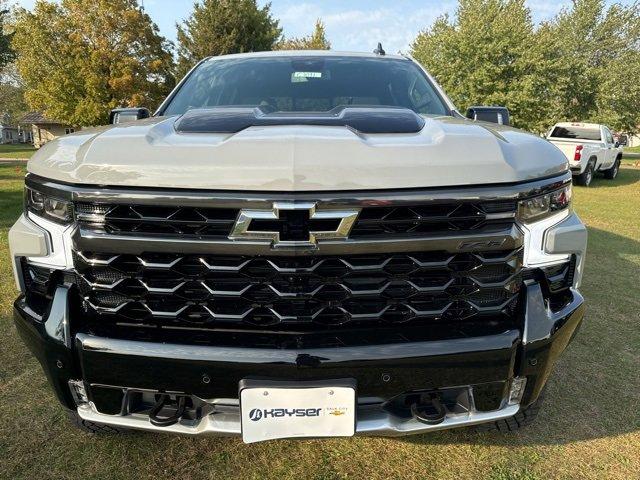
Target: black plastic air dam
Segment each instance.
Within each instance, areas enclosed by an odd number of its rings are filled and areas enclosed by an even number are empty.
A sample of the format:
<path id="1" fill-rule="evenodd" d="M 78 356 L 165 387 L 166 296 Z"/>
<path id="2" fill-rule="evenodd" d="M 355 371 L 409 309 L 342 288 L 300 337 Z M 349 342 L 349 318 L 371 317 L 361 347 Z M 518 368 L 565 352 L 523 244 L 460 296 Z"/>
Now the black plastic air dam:
<path id="1" fill-rule="evenodd" d="M 282 112 L 268 112 L 259 107 L 252 108 L 240 107 L 216 107 L 204 109 L 194 109 L 187 112 L 176 121 L 175 128 L 178 133 L 210 133 L 233 134 L 254 126 L 298 126 L 302 125 L 319 126 L 337 126 L 348 127 L 362 134 L 406 134 L 420 132 L 425 124 L 425 119 L 409 109 L 396 107 L 337 107 L 327 112 L 296 113 Z"/>
<path id="2" fill-rule="evenodd" d="M 490 382 L 510 377 L 520 332 L 512 330 L 499 335 L 451 340 L 357 347 L 279 350 L 251 348 L 238 348 L 179 345 L 170 345 L 109 339 L 78 333 L 76 346 L 79 353 L 85 382 L 92 384 L 132 386 L 136 388 L 184 392 L 204 398 L 236 398 L 239 380 L 250 378 L 268 378 L 274 380 L 306 381 L 336 378 L 354 378 L 357 382 L 359 396 L 387 399 L 405 391 Z M 310 367 L 309 359 L 316 359 L 315 365 Z M 203 383 L 202 378 L 206 375 L 210 383 Z"/>

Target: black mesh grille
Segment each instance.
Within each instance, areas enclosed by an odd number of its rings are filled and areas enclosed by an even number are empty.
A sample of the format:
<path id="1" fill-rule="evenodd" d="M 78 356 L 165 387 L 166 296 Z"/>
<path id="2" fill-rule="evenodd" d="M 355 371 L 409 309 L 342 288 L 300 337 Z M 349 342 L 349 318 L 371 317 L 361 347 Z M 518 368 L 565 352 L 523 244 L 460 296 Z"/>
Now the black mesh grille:
<path id="1" fill-rule="evenodd" d="M 351 327 L 356 328 L 382 325 L 463 322 L 489 318 L 493 321 L 513 321 L 521 279 L 521 250 L 451 254 L 444 252 L 429 252 L 322 257 L 316 256 L 280 257 L 208 256 L 168 254 L 120 255 L 88 252 L 76 253 L 75 261 L 79 287 L 89 316 L 104 322 L 161 327 L 296 331 Z"/>
<path id="2" fill-rule="evenodd" d="M 398 235 L 418 235 L 422 237 L 453 232 L 460 233 L 489 231 L 512 225 L 517 203 L 508 201 L 488 201 L 473 203 L 442 203 L 412 206 L 367 206 L 362 209 L 350 235 L 353 238 L 388 237 Z M 176 236 L 192 236 L 212 238 L 227 238 L 239 213 L 239 209 L 191 207 L 175 207 L 140 205 L 118 205 L 78 203 L 75 212 L 82 226 L 112 234 L 130 234 Z M 337 226 L 331 223 L 317 228 L 332 230 Z M 308 219 L 305 231 L 313 230 L 311 223 Z M 267 230 L 278 230 L 270 226 Z"/>

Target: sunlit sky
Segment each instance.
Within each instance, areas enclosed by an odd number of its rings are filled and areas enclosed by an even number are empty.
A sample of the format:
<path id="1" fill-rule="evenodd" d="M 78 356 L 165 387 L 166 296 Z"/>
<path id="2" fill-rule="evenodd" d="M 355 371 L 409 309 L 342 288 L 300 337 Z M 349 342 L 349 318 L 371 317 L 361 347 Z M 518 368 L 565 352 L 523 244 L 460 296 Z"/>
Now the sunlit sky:
<path id="1" fill-rule="evenodd" d="M 318 0 L 314 1 L 272 0 L 271 8 L 275 17 L 279 19 L 287 37 L 308 35 L 312 30 L 316 19 L 321 18 L 326 26 L 327 34 L 334 50 L 372 51 L 380 40 L 388 52 L 406 51 L 418 32 L 426 28 L 439 16 L 445 13 L 454 13 L 457 2 L 449 0 L 396 0 L 392 1 L 372 0 Z M 175 24 L 188 17 L 192 8 L 193 0 L 143 0 L 144 5 L 147 11 L 159 27 L 162 34 L 170 40 L 175 41 L 176 33 Z M 534 21 L 538 22 L 552 17 L 561 9 L 570 5 L 570 0 L 528 0 L 527 4 L 531 10 Z M 32 8 L 36 0 L 22 0 L 14 2 L 27 8 Z M 630 4 L 632 0 L 623 0 L 619 3 Z M 258 0 L 261 6 L 268 2 Z"/>

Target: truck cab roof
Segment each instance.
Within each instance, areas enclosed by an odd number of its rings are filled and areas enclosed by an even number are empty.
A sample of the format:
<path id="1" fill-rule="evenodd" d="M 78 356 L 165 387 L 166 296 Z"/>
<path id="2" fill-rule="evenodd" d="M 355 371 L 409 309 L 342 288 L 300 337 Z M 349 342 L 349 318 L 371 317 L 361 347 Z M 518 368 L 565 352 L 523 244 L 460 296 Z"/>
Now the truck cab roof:
<path id="1" fill-rule="evenodd" d="M 231 54 L 209 57 L 203 61 L 214 61 L 218 59 L 249 58 L 291 57 L 351 57 L 388 59 L 404 59 L 410 61 L 412 60 L 405 55 L 391 54 L 380 54 L 365 52 L 339 51 L 329 50 L 278 50 L 276 51 L 270 51 L 254 52 Z"/>

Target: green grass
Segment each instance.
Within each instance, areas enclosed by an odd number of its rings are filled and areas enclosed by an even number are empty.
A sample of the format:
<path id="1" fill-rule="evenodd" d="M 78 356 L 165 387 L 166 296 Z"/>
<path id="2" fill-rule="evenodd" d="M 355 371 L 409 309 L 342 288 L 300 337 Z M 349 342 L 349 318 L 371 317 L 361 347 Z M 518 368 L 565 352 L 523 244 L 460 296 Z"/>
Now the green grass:
<path id="1" fill-rule="evenodd" d="M 29 159 L 33 154 L 36 150 L 32 145 L 28 144 L 0 144 L 0 159 Z"/>
<path id="2" fill-rule="evenodd" d="M 624 153 L 640 153 L 640 146 L 636 146 L 634 147 L 624 147 Z"/>
<path id="3" fill-rule="evenodd" d="M 546 404 L 536 424 L 516 434 L 476 434 L 467 430 L 442 432 L 400 439 L 360 438 L 328 440 L 281 441 L 245 446 L 239 439 L 193 438 L 134 433 L 117 437 L 89 437 L 70 427 L 55 400 L 38 365 L 19 340 L 11 319 L 11 303 L 15 295 L 6 242 L 8 228 L 21 211 L 21 178 L 25 170 L 19 166 L 0 166 L 0 331 L 4 332 L 0 352 L 0 479 L 94 478 L 98 479 L 213 478 L 335 479 L 342 478 L 421 478 L 519 480 L 586 478 L 640 479 L 640 220 L 640 168 L 624 167 L 615 182 L 597 178 L 589 189 L 575 187 L 575 208 L 589 228 L 590 242 L 583 291 L 589 306 L 583 328 L 559 362 L 549 382 Z"/>
<path id="4" fill-rule="evenodd" d="M 635 147 L 625 147 L 623 151 L 622 164 L 625 165 L 640 166 L 640 146 Z"/>

